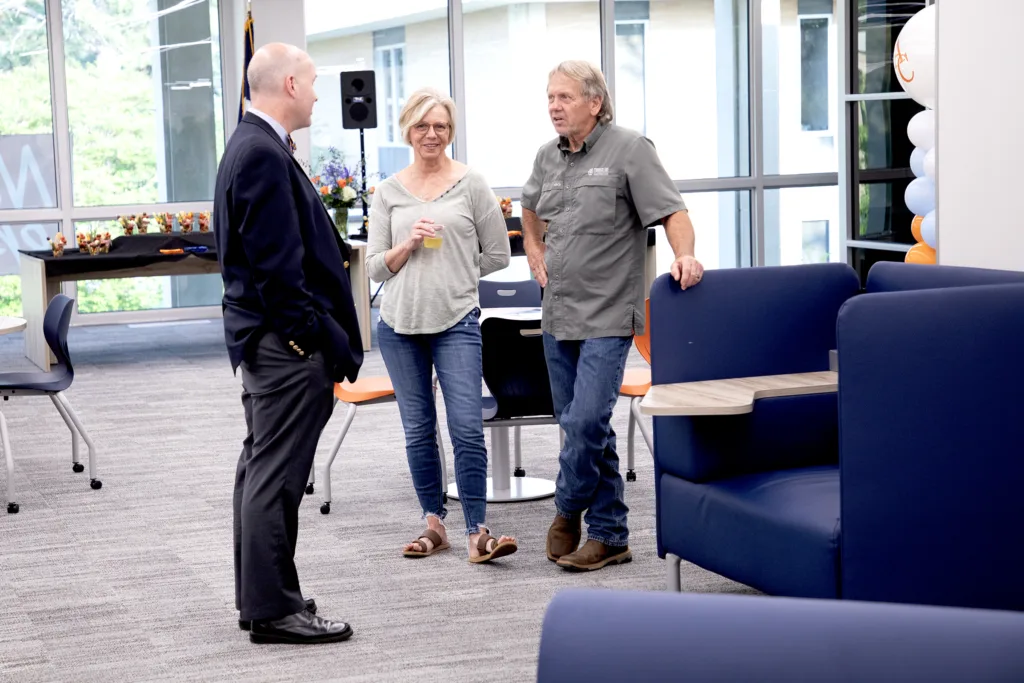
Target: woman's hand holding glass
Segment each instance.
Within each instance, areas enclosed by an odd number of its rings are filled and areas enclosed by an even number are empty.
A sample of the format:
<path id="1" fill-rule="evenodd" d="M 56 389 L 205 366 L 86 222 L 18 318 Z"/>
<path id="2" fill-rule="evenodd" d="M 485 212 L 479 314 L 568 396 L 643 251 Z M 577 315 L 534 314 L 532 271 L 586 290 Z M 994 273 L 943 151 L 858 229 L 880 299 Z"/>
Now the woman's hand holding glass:
<path id="1" fill-rule="evenodd" d="M 435 229 L 434 220 L 427 218 L 420 218 L 413 226 L 410 236 L 407 241 L 408 245 L 410 251 L 416 251 L 423 245 L 425 239 L 436 237 L 439 231 Z"/>

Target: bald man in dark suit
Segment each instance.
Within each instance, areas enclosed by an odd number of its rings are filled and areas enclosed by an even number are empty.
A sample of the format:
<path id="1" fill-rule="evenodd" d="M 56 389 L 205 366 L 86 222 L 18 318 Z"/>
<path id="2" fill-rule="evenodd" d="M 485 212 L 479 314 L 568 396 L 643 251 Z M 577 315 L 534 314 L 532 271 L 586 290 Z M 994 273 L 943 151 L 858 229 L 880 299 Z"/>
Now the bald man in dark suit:
<path id="1" fill-rule="evenodd" d="M 294 557 L 298 527 L 298 510 L 320 435 L 333 410 L 333 383 L 356 378 L 362 362 L 362 345 L 346 267 L 349 253 L 302 167 L 293 158 L 292 131 L 310 126 L 314 102 L 315 67 L 307 54 L 293 46 L 271 43 L 256 52 L 248 68 L 252 106 L 228 141 L 217 175 L 214 205 L 214 226 L 224 287 L 223 311 L 226 341 L 233 369 L 241 368 L 247 434 L 237 468 L 234 502 L 235 587 L 240 626 L 258 643 L 324 643 L 345 640 L 353 634 L 350 625 L 317 617 L 315 603 L 302 597 Z"/>

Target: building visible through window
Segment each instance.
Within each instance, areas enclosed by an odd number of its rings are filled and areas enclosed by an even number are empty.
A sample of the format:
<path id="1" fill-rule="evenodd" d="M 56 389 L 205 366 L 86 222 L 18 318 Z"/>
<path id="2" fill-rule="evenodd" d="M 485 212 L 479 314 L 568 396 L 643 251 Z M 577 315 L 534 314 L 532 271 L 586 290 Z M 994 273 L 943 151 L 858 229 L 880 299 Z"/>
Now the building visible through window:
<path id="1" fill-rule="evenodd" d="M 633 1 L 625 2 L 621 0 L 615 3 L 615 122 L 620 125 L 646 135 L 646 33 L 649 26 L 649 1 Z"/>
<path id="2" fill-rule="evenodd" d="M 373 32 L 373 37 L 376 69 L 378 74 L 376 86 L 379 106 L 378 113 L 379 124 L 382 129 L 378 168 L 384 175 L 390 175 L 404 168 L 409 162 L 409 151 L 402 138 L 399 122 L 400 113 L 406 101 L 405 82 L 405 26 L 400 26 Z"/>
<path id="3" fill-rule="evenodd" d="M 829 263 L 829 220 L 817 220 L 815 221 L 803 221 L 802 226 L 802 263 Z"/>
<path id="4" fill-rule="evenodd" d="M 801 123 L 803 131 L 827 131 L 829 127 L 829 17 L 800 17 L 801 52 Z"/>

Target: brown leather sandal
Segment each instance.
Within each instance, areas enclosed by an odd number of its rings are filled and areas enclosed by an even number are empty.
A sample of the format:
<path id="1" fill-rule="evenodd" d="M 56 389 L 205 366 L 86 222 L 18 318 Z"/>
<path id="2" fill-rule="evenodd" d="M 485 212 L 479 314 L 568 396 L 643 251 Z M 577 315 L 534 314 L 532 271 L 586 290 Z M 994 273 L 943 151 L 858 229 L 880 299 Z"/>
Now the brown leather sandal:
<path id="1" fill-rule="evenodd" d="M 481 554 L 477 557 L 468 559 L 470 563 L 485 563 L 495 559 L 513 554 L 517 551 L 518 545 L 513 541 L 508 541 L 504 543 L 499 543 L 497 539 L 485 532 L 480 535 L 477 544 L 477 549 Z M 495 544 L 488 554 L 487 546 L 490 541 L 494 541 Z"/>
<path id="2" fill-rule="evenodd" d="M 429 556 L 439 551 L 450 548 L 449 543 L 443 542 L 439 534 L 428 528 L 412 543 L 418 545 L 419 550 L 404 550 L 403 555 L 409 558 L 419 558 Z M 434 545 L 428 549 L 428 545 L 424 541 L 424 539 Z"/>

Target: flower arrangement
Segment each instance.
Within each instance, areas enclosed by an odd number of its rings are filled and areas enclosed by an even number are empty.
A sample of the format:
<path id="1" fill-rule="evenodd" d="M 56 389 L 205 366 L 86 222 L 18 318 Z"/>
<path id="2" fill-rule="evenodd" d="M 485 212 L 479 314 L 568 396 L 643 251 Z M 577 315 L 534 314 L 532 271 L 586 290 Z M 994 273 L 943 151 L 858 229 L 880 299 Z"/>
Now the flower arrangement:
<path id="1" fill-rule="evenodd" d="M 208 233 L 210 230 L 210 226 L 211 212 L 200 212 L 198 217 L 199 229 L 200 233 Z"/>
<path id="2" fill-rule="evenodd" d="M 510 197 L 504 197 L 496 196 L 502 211 L 503 217 L 507 219 L 512 217 L 512 201 Z"/>
<path id="3" fill-rule="evenodd" d="M 65 247 L 67 243 L 67 240 L 61 232 L 58 232 L 53 239 L 47 238 L 47 241 L 50 242 L 52 251 L 54 257 L 59 257 L 63 256 Z"/>
<path id="4" fill-rule="evenodd" d="M 149 214 L 145 212 L 136 216 L 136 224 L 139 234 L 144 234 L 148 233 L 148 227 L 150 219 Z"/>
<path id="5" fill-rule="evenodd" d="M 362 183 L 360 176 L 363 169 L 359 164 L 351 168 L 345 164 L 343 154 L 332 146 L 326 154 L 321 156 L 317 163 L 319 171 L 310 174 L 310 178 L 327 210 L 333 210 L 336 228 L 343 237 L 347 237 L 348 211 L 362 199 L 369 201 L 372 188 L 368 190 Z M 377 176 L 380 174 L 372 174 L 367 177 Z"/>
<path id="6" fill-rule="evenodd" d="M 358 166 L 351 170 L 344 162 L 344 158 L 340 151 L 333 147 L 328 150 L 327 155 L 321 157 L 318 163 L 320 169 L 318 173 L 312 176 L 311 180 L 316 188 L 326 208 L 331 209 L 348 209 L 355 205 L 360 198 L 363 189 L 360 185 L 360 180 L 356 172 L 360 170 Z"/>
<path id="7" fill-rule="evenodd" d="M 154 218 L 161 233 L 169 233 L 173 231 L 173 224 L 174 216 L 170 213 L 160 213 L 155 214 Z"/>
<path id="8" fill-rule="evenodd" d="M 178 212 L 176 216 L 179 224 L 181 233 L 186 234 L 191 233 L 193 228 L 193 220 L 194 216 L 193 212 L 189 212 L 181 211 L 183 212 Z"/>
<path id="9" fill-rule="evenodd" d="M 118 215 L 117 222 L 121 227 L 124 235 L 133 235 L 137 225 L 137 217 L 133 215 L 124 215 L 119 217 Z M 140 232 L 144 232 L 142 229 Z"/>

